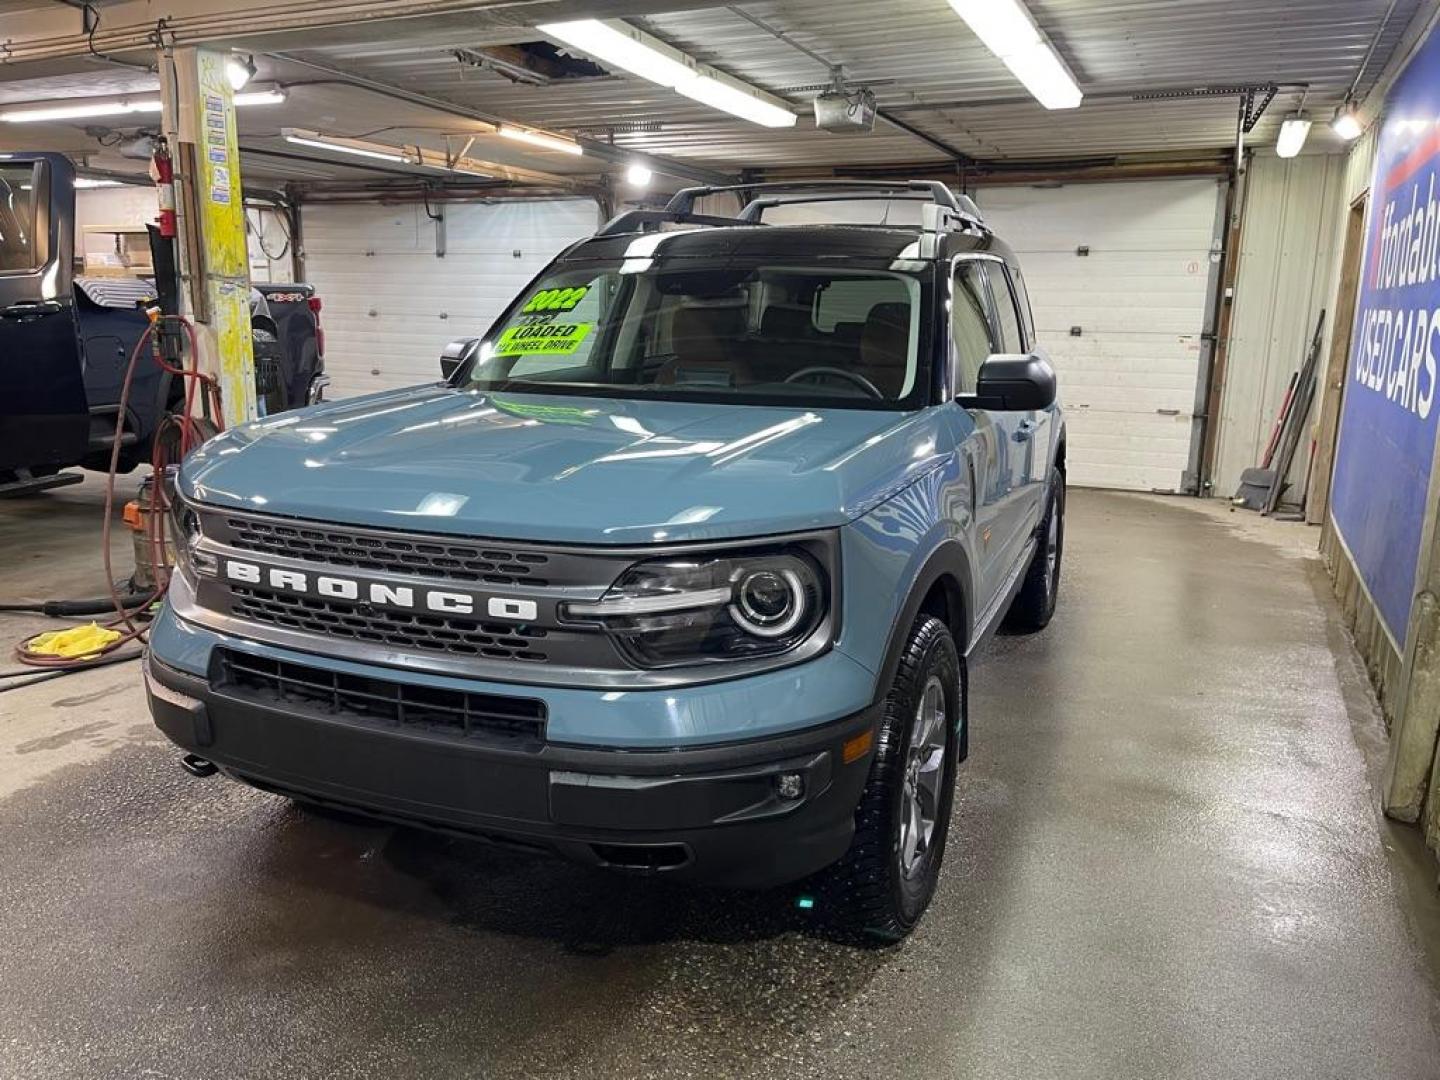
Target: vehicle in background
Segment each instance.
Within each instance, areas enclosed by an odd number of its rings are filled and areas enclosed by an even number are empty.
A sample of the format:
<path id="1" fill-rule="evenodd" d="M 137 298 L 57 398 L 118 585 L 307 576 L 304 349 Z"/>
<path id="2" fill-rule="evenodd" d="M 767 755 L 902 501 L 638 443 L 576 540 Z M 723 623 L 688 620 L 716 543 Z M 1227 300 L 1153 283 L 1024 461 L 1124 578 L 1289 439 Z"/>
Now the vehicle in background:
<path id="1" fill-rule="evenodd" d="M 936 887 L 968 735 L 966 663 L 1006 616 L 1016 630 L 1040 630 L 1055 612 L 1063 544 L 1065 432 L 1054 373 L 1038 343 L 1018 260 L 969 203 L 939 183 L 822 185 L 808 209 L 835 213 L 848 196 L 860 224 L 769 224 L 805 210 L 791 185 L 751 185 L 756 198 L 736 220 L 693 213 L 693 202 L 716 189 L 683 191 L 666 211 L 634 211 L 560 254 L 479 340 L 455 343 L 441 359 L 447 382 L 326 405 L 232 429 L 201 447 L 181 467 L 172 506 L 177 565 L 144 662 L 153 718 L 189 763 L 315 805 L 550 850 L 594 866 L 762 889 L 809 878 L 802 895 L 843 927 L 895 940 L 914 928 Z"/>
<path id="2" fill-rule="evenodd" d="M 119 411 L 127 367 L 149 323 L 144 308 L 155 299 L 155 284 L 146 278 L 75 274 L 75 206 L 73 165 L 62 155 L 45 153 L 0 153 L 0 496 L 22 494 L 78 482 L 80 475 L 60 471 L 74 466 L 107 470 L 118 428 L 121 445 L 119 468 L 126 472 L 151 459 L 152 443 L 165 415 L 179 407 L 185 393 L 181 382 L 143 356 L 135 369 L 124 418 Z M 271 413 L 311 403 L 324 391 L 323 342 L 318 323 L 319 299 L 309 285 L 268 285 L 252 291 L 251 310 L 258 388 Z"/>
<path id="3" fill-rule="evenodd" d="M 263 329 L 275 335 L 284 361 L 284 400 L 286 409 L 321 401 L 329 384 L 324 362 L 325 337 L 321 320 L 322 302 L 312 284 L 256 282 L 254 286 L 265 302 L 268 314 L 264 322 L 255 322 L 257 331 Z"/>

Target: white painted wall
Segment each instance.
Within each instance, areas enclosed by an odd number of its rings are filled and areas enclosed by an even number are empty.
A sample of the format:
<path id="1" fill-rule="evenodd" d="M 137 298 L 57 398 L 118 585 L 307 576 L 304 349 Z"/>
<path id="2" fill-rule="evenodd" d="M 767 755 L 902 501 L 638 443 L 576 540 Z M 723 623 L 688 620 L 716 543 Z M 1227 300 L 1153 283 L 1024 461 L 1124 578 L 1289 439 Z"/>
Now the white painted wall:
<path id="1" fill-rule="evenodd" d="M 1016 249 L 1026 277 L 1040 341 L 1050 352 L 1060 380 L 1061 400 L 1067 414 L 1069 481 L 1076 485 L 1149 491 L 1183 491 L 1197 424 L 1194 416 L 1222 183 L 1212 178 L 1182 179 L 1034 187 L 982 187 L 977 200 L 989 224 Z"/>
<path id="2" fill-rule="evenodd" d="M 596 231 L 599 209 L 593 200 L 568 199 L 448 205 L 445 209 L 445 255 L 436 254 L 436 227 L 421 205 L 309 205 L 302 210 L 308 278 L 324 303 L 322 318 L 327 337 L 326 368 L 332 379 L 330 397 L 341 397 L 438 380 L 440 351 L 452 339 L 482 335 L 515 295 L 565 246 Z"/>
<path id="3" fill-rule="evenodd" d="M 1346 157 L 1341 155 L 1311 155 L 1286 160 L 1271 156 L 1255 157 L 1249 169 L 1227 364 L 1222 394 L 1213 495 L 1228 498 L 1234 494 L 1243 470 L 1259 464 L 1291 377 L 1302 365 L 1320 310 L 1329 308 L 1318 369 L 1322 381 L 1334 324 L 1333 295 L 1338 268 L 1346 177 Z M 1288 475 L 1297 497 L 1308 467 L 1310 439 L 1308 426 Z"/>

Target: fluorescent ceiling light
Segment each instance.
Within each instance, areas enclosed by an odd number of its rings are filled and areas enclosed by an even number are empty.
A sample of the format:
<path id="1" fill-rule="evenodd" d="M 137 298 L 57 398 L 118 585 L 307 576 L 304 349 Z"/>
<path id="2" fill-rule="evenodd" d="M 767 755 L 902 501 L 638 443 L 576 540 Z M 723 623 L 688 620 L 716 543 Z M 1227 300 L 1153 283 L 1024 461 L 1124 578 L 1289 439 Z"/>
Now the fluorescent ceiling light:
<path id="1" fill-rule="evenodd" d="M 763 100 L 733 85 L 708 76 L 702 76 L 676 86 L 676 91 L 694 100 L 764 126 L 773 128 L 795 126 L 798 117 L 794 112 Z"/>
<path id="2" fill-rule="evenodd" d="M 642 34 L 623 24 L 608 23 L 593 19 L 543 24 L 536 29 L 613 67 L 618 67 L 637 76 L 671 88 L 696 76 L 696 72 L 679 58 L 682 54 L 670 55 L 644 42 Z"/>
<path id="3" fill-rule="evenodd" d="M 83 102 L 65 105 L 52 105 L 0 111 L 0 121 L 16 123 L 53 121 L 122 115 L 136 113 L 159 113 L 162 107 L 160 98 L 123 99 Z"/>
<path id="4" fill-rule="evenodd" d="M 950 4 L 987 48 L 1003 61 L 1012 73 L 1046 109 L 1074 108 L 1080 105 L 1083 97 L 1071 73 L 1040 30 L 1020 0 L 949 0 Z"/>
<path id="5" fill-rule="evenodd" d="M 475 159 L 460 157 L 452 160 L 444 153 L 418 146 L 394 147 L 386 144 L 337 136 L 329 136 L 303 129 L 284 128 L 281 133 L 287 141 L 294 144 L 411 166 L 492 179 L 503 167 Z"/>
<path id="6" fill-rule="evenodd" d="M 77 189 L 90 189 L 120 186 L 120 182 L 112 179 L 81 177 L 77 177 L 74 181 L 74 187 Z"/>
<path id="7" fill-rule="evenodd" d="M 540 24 L 538 30 L 576 50 L 588 54 L 603 63 L 664 86 L 701 103 L 761 125 L 771 127 L 793 127 L 798 117 L 784 101 L 696 61 L 692 57 L 621 21 L 588 19 L 567 22 Z"/>
<path id="8" fill-rule="evenodd" d="M 574 155 L 583 155 L 583 150 L 578 143 L 553 135 L 511 125 L 500 125 L 499 134 L 504 137 L 547 149 Z"/>
<path id="9" fill-rule="evenodd" d="M 287 93 L 282 89 L 277 88 L 268 90 L 237 93 L 233 95 L 233 102 L 235 106 L 240 107 L 282 104 L 287 100 Z"/>
<path id="10" fill-rule="evenodd" d="M 1337 108 L 1331 125 L 1334 132 L 1341 138 L 1347 141 L 1352 141 L 1357 138 L 1364 132 L 1358 116 L 1358 112 L 1353 102 L 1348 101 Z"/>
<path id="11" fill-rule="evenodd" d="M 80 101 L 69 104 L 43 105 L 0 111 L 0 121 L 15 123 L 59 121 L 117 116 L 141 113 L 151 114 L 162 112 L 161 99 L 145 97 Z M 278 104 L 286 100 L 286 92 L 274 87 L 268 90 L 236 94 L 233 101 L 237 107 Z"/>
<path id="12" fill-rule="evenodd" d="M 410 160 L 402 151 L 385 149 L 378 145 L 361 143 L 356 140 L 331 139 L 316 133 L 300 131 L 295 129 L 283 129 L 282 134 L 289 143 L 369 158 L 407 164 Z"/>
<path id="13" fill-rule="evenodd" d="M 1282 158 L 1292 158 L 1298 155 L 1306 142 L 1311 126 L 1311 121 L 1300 115 L 1284 119 L 1276 144 L 1276 154 Z"/>
<path id="14" fill-rule="evenodd" d="M 643 188 L 648 187 L 654 177 L 651 169 L 641 163 L 632 163 L 627 168 L 625 176 L 626 183 L 632 187 Z"/>
<path id="15" fill-rule="evenodd" d="M 233 91 L 239 91 L 253 78 L 257 70 L 252 57 L 244 57 L 237 55 L 232 55 L 226 60 L 225 73 Z"/>

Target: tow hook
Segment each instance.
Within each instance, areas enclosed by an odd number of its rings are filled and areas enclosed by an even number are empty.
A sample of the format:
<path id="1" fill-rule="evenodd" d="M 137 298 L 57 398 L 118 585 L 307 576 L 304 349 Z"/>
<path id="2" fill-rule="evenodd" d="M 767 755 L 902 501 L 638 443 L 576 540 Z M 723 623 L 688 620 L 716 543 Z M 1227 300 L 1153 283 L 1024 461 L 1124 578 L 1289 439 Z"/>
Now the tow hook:
<path id="1" fill-rule="evenodd" d="M 187 753 L 181 757 L 180 762 L 183 769 L 195 777 L 202 778 L 214 775 L 218 770 L 216 765 L 210 761 L 192 753 Z"/>

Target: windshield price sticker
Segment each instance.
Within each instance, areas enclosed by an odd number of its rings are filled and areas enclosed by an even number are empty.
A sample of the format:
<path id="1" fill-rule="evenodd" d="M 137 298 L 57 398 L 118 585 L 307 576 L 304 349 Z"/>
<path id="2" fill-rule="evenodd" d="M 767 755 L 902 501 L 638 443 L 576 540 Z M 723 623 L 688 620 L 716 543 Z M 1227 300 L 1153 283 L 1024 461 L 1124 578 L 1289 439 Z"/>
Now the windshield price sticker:
<path id="1" fill-rule="evenodd" d="M 574 309 L 584 298 L 590 289 L 587 285 L 570 288 L 560 288 L 543 290 L 531 299 L 522 310 L 522 314 L 569 311 Z"/>
<path id="2" fill-rule="evenodd" d="M 540 354 L 572 354 L 577 350 L 592 328 L 591 324 L 535 323 L 508 328 L 501 334 L 495 351 L 497 356 L 510 356 Z"/>

